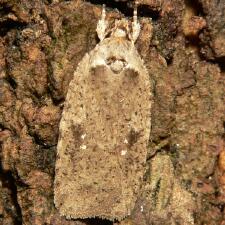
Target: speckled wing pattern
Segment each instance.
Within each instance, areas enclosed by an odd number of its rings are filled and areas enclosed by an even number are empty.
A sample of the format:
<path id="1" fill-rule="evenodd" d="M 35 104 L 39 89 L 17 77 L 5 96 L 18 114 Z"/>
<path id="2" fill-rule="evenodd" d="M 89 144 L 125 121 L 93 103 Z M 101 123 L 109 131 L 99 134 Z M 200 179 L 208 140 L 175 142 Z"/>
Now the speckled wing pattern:
<path id="1" fill-rule="evenodd" d="M 126 39 L 120 38 L 106 38 L 82 59 L 69 86 L 59 129 L 60 134 L 57 149 L 57 155 L 54 191 L 54 202 L 60 213 L 68 218 L 87 218 L 98 217 L 113 220 L 120 220 L 129 215 L 134 207 L 138 192 L 140 188 L 145 170 L 147 147 L 150 134 L 150 115 L 152 99 L 151 94 L 151 86 L 148 73 L 133 43 Z"/>

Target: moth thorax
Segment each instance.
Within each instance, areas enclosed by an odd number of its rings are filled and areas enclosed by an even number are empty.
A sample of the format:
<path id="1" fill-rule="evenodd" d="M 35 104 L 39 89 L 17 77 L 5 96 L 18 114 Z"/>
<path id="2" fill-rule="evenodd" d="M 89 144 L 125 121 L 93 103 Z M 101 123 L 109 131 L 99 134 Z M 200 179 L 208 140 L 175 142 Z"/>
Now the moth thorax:
<path id="1" fill-rule="evenodd" d="M 125 59 L 123 59 L 115 57 L 111 57 L 107 59 L 106 62 L 107 64 L 113 72 L 117 74 L 121 72 L 127 65 L 127 63 Z"/>
<path id="2" fill-rule="evenodd" d="M 111 64 L 111 69 L 114 73 L 118 73 L 121 72 L 124 67 L 124 65 L 122 61 L 116 60 L 115 62 Z"/>

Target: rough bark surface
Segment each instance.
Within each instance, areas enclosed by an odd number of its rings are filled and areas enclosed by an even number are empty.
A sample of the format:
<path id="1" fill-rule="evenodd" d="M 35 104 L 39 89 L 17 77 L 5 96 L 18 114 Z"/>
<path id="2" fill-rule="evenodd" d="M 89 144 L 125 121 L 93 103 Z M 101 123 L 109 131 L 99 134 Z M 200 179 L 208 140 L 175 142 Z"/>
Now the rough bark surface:
<path id="1" fill-rule="evenodd" d="M 97 219 L 79 220 L 67 220 L 59 215 L 53 203 L 53 188 L 56 148 L 58 137 L 58 128 L 66 92 L 74 70 L 86 52 L 90 51 L 98 42 L 95 31 L 97 21 L 101 13 L 101 4 L 105 2 L 107 9 L 107 17 L 111 23 L 117 18 L 132 17 L 132 2 L 124 0 L 116 1 L 91 0 L 87 2 L 76 0 L 67 1 L 47 0 L 0 0 L 0 162 L 0 224 L 9 225 L 30 225 L 58 224 L 73 225 L 112 224 L 128 225 L 173 224 L 208 224 L 212 225 L 225 224 L 225 161 L 224 132 L 224 86 L 225 52 L 225 0 L 210 0 L 187 1 L 181 0 L 140 0 L 139 12 L 142 29 L 141 34 L 136 44 L 138 50 L 145 62 L 154 85 L 154 104 L 152 110 L 152 125 L 146 174 L 142 192 L 130 217 L 120 222 L 110 222 Z M 152 18 L 152 25 L 148 19 Z M 153 36 L 149 35 L 153 29 Z"/>

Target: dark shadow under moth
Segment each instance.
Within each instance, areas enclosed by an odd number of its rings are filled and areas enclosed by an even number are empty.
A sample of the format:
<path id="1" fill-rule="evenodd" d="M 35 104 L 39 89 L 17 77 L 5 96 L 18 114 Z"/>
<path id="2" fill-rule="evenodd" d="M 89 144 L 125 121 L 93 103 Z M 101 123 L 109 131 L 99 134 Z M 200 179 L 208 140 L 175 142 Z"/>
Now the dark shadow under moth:
<path id="1" fill-rule="evenodd" d="M 59 129 L 60 134 L 57 149 L 54 190 L 54 202 L 61 215 L 71 218 L 87 218 L 98 217 L 110 220 L 120 220 L 129 215 L 134 207 L 142 182 L 145 169 L 148 142 L 150 133 L 150 112 L 152 100 L 151 95 L 151 85 L 148 73 L 141 58 L 136 49 L 134 43 L 138 35 L 140 28 L 135 16 L 132 29 L 133 33 L 130 35 L 127 20 L 117 21 L 115 27 L 109 37 L 105 38 L 105 12 L 103 8 L 102 18 L 99 22 L 97 31 L 101 41 L 90 53 L 86 55 L 79 64 L 69 85 Z"/>

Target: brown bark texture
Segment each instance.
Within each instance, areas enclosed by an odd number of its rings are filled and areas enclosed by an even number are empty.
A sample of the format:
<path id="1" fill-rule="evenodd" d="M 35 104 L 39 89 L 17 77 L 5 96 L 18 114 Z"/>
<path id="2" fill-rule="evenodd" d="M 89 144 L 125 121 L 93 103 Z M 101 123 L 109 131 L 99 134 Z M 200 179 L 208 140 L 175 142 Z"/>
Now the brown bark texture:
<path id="1" fill-rule="evenodd" d="M 139 0 L 138 16 L 142 27 L 136 46 L 149 72 L 154 91 L 154 100 L 151 117 L 152 127 L 148 151 L 147 166 L 142 188 L 132 214 L 121 222 L 112 222 L 95 218 L 80 220 L 67 220 L 59 214 L 54 205 L 53 198 L 54 173 L 59 123 L 69 83 L 78 64 L 84 55 L 96 46 L 98 42 L 95 31 L 97 22 L 101 15 L 102 3 L 106 4 L 107 18 L 111 24 L 117 19 L 125 17 L 132 20 L 133 2 L 125 0 L 115 1 L 92 0 L 88 1 L 74 0 L 0 0 L 0 224 L 7 225 L 77 225 L 110 224 L 125 225 L 196 224 L 225 225 L 225 158 L 224 127 L 224 82 L 225 60 L 225 0 Z"/>

